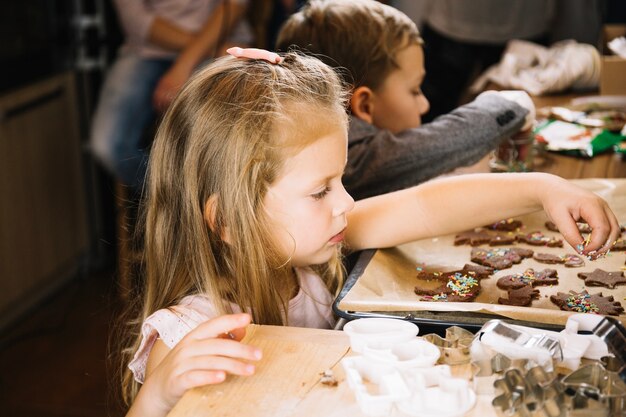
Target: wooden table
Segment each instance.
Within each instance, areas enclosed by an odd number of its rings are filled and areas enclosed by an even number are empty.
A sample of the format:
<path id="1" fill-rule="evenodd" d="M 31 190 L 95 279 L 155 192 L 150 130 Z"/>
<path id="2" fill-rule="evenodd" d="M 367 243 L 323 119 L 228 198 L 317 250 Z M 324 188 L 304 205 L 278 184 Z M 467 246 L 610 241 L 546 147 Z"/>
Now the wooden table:
<path id="1" fill-rule="evenodd" d="M 170 413 L 168 417 L 237 416 L 279 416 L 318 417 L 344 416 L 357 417 L 366 416 L 359 408 L 354 395 L 348 386 L 340 360 L 351 353 L 348 336 L 342 331 L 251 325 L 243 342 L 262 348 L 264 356 L 257 364 L 256 374 L 249 377 L 230 376 L 223 384 L 207 386 L 188 391 Z M 475 406 L 466 416 L 496 416 L 490 396 L 479 395 Z M 339 384 L 334 387 L 320 384 L 320 373 L 331 368 Z M 469 378 L 469 365 L 452 367 L 454 376 Z M 395 411 L 390 416 L 404 415 Z"/>

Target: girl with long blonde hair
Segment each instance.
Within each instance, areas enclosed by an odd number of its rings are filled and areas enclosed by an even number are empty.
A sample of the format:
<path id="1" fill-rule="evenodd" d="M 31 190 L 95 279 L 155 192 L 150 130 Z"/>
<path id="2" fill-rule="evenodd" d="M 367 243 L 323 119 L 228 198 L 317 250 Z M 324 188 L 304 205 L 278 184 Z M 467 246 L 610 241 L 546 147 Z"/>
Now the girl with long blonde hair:
<path id="1" fill-rule="evenodd" d="M 544 208 L 573 247 L 583 242 L 575 222 L 584 218 L 594 229 L 593 238 L 584 251 L 605 252 L 618 235 L 619 225 L 603 199 L 548 174 L 470 175 L 444 179 L 354 203 L 340 182 L 347 158 L 346 93 L 333 70 L 315 58 L 288 53 L 282 57 L 266 51 L 233 49 L 230 57 L 220 58 L 190 79 L 164 116 L 151 152 L 143 218 L 145 226 L 145 280 L 139 316 L 133 323 L 132 341 L 125 352 L 128 365 L 123 382 L 124 397 L 131 406 L 128 415 L 165 416 L 188 388 L 221 382 L 230 374 L 251 375 L 263 352 L 241 342 L 248 323 L 324 328 L 332 328 L 335 323 L 331 307 L 333 296 L 341 287 L 343 276 L 341 260 L 342 246 L 351 250 L 394 246 L 413 240 L 460 231 Z"/>

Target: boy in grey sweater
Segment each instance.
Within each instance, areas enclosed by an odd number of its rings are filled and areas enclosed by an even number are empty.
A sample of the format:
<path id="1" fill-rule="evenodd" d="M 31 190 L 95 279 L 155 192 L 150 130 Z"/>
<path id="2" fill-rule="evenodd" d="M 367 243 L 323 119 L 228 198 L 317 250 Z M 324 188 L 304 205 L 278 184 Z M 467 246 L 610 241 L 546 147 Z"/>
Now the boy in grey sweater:
<path id="1" fill-rule="evenodd" d="M 474 101 L 421 126 L 421 116 L 428 111 L 429 104 L 420 87 L 425 74 L 422 41 L 414 22 L 397 9 L 372 0 L 311 0 L 301 10 L 286 21 L 279 33 L 276 49 L 285 51 L 294 46 L 305 52 L 313 54 L 338 70 L 351 91 L 348 161 L 343 179 L 346 189 L 356 200 L 409 187 L 462 166 L 467 166 L 477 162 L 495 148 L 503 138 L 512 136 L 523 128 L 530 128 L 529 111 L 533 104 L 526 94 L 520 102 L 522 106 L 498 93 L 483 94 Z"/>

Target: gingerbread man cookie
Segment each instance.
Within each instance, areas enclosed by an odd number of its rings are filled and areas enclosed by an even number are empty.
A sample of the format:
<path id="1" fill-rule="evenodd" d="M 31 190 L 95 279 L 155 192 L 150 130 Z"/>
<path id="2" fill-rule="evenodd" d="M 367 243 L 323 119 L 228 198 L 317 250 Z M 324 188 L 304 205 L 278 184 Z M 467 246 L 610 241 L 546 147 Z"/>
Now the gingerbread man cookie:
<path id="1" fill-rule="evenodd" d="M 485 227 L 495 230 L 504 231 L 515 231 L 523 227 L 523 223 L 521 221 L 508 218 L 510 219 L 501 220 Z"/>
<path id="2" fill-rule="evenodd" d="M 454 245 L 468 244 L 472 246 L 479 246 L 487 243 L 491 246 L 496 246 L 514 244 L 516 241 L 516 236 L 511 233 L 507 234 L 495 233 L 490 233 L 489 231 L 482 229 L 477 229 L 468 231 L 457 234 L 454 239 Z"/>
<path id="3" fill-rule="evenodd" d="M 466 264 L 462 270 L 447 272 L 428 272 L 420 271 L 417 275 L 418 278 L 427 280 L 434 279 L 441 281 L 445 281 L 445 283 L 434 289 L 428 289 L 418 286 L 414 287 L 414 292 L 418 295 L 423 296 L 422 301 L 468 302 L 474 300 L 478 295 L 480 291 L 480 280 L 488 277 L 493 273 L 493 269 L 472 265 Z"/>
<path id="4" fill-rule="evenodd" d="M 523 286 L 530 285 L 534 287 L 537 286 L 553 285 L 558 284 L 558 278 L 557 271 L 553 269 L 546 269 L 542 271 L 535 271 L 531 268 L 528 268 L 523 274 L 515 274 L 504 276 L 498 279 L 496 285 L 500 288 L 506 290 L 522 288 Z"/>
<path id="5" fill-rule="evenodd" d="M 537 246 L 560 247 L 564 246 L 562 240 L 544 235 L 544 233 L 540 231 L 535 231 L 528 234 L 521 234 L 517 236 L 518 241 L 526 243 L 530 245 Z"/>
<path id="6" fill-rule="evenodd" d="M 576 222 L 577 226 L 580 233 L 591 233 L 592 231 L 591 227 L 585 222 Z M 556 225 L 556 224 L 551 221 L 546 221 L 545 225 L 548 230 L 556 232 L 560 232 Z"/>
<path id="7" fill-rule="evenodd" d="M 508 290 L 508 298 L 498 297 L 498 304 L 517 306 L 527 306 L 531 304 L 532 300 L 539 297 L 539 291 L 530 285 L 525 285 L 519 288 Z"/>
<path id="8" fill-rule="evenodd" d="M 508 268 L 515 264 L 520 263 L 522 259 L 531 257 L 534 254 L 532 250 L 520 248 L 507 248 L 491 249 L 473 248 L 471 252 L 471 260 L 478 264 L 499 270 Z"/>
<path id="9" fill-rule="evenodd" d="M 540 263 L 553 264 L 563 264 L 567 267 L 571 268 L 576 267 L 581 267 L 585 265 L 584 260 L 579 256 L 575 254 L 568 254 L 560 256 L 546 253 L 536 253 L 533 255 L 533 259 Z"/>

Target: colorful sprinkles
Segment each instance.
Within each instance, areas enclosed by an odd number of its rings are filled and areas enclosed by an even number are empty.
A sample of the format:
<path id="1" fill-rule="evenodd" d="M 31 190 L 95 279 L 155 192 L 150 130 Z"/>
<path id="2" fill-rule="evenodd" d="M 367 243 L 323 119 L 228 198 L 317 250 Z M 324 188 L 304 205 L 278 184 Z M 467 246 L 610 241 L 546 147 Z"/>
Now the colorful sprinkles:
<path id="1" fill-rule="evenodd" d="M 569 308 L 574 311 L 582 313 L 594 313 L 596 314 L 600 311 L 596 304 L 590 301 L 591 296 L 588 294 L 579 294 L 577 295 L 573 295 L 567 298 L 566 303 Z"/>
<path id="2" fill-rule="evenodd" d="M 474 295 L 473 291 L 478 288 L 479 282 L 474 276 L 476 274 L 470 270 L 466 275 L 458 272 L 451 276 L 446 285 L 451 291 L 450 295 L 454 295 L 462 297 L 468 297 Z M 431 296 L 422 296 L 422 301 L 447 301 L 448 295 L 444 292 Z"/>

